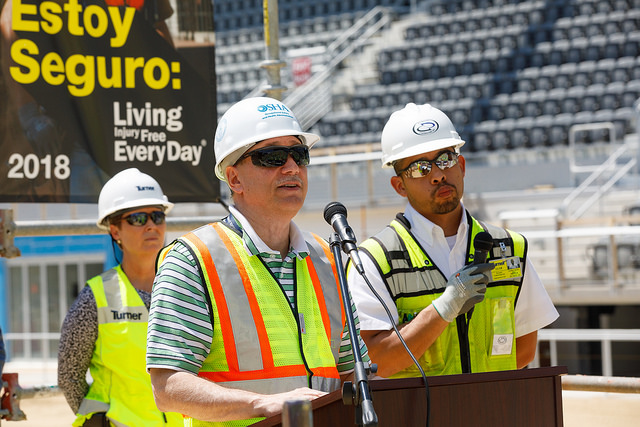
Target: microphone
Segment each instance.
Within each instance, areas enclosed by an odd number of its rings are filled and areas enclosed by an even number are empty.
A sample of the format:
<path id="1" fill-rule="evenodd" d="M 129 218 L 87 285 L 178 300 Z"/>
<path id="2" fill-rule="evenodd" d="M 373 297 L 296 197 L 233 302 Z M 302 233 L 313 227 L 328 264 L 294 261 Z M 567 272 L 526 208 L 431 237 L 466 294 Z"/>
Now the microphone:
<path id="1" fill-rule="evenodd" d="M 480 264 L 486 262 L 488 252 L 493 248 L 493 240 L 491 234 L 485 231 L 482 231 L 477 234 L 474 239 L 474 257 L 473 264 Z"/>
<path id="2" fill-rule="evenodd" d="M 364 269 L 357 250 L 355 234 L 347 221 L 347 209 L 341 202 L 331 202 L 324 208 L 324 218 L 326 222 L 332 226 L 342 243 L 342 248 L 345 253 L 349 255 L 357 270 L 362 275 L 364 275 Z"/>
<path id="3" fill-rule="evenodd" d="M 491 234 L 485 231 L 482 231 L 477 234 L 474 239 L 474 259 L 472 264 L 481 264 L 486 262 L 488 252 L 493 248 L 493 240 Z M 468 311 L 467 317 L 468 321 L 471 319 L 474 309 L 473 305 Z M 463 307 L 462 313 L 465 312 Z"/>

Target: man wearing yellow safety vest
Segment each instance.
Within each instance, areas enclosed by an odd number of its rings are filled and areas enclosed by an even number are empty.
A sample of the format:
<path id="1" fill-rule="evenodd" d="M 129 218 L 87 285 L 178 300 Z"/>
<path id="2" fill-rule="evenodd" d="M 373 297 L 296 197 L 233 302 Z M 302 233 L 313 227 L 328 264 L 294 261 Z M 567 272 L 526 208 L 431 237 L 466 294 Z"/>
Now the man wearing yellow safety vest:
<path id="1" fill-rule="evenodd" d="M 228 185 L 233 201 L 229 216 L 184 235 L 163 251 L 153 290 L 147 350 L 147 363 L 158 408 L 184 413 L 190 426 L 247 425 L 280 412 L 285 401 L 293 399 L 313 399 L 340 388 L 342 378 L 353 369 L 353 357 L 345 324 L 345 315 L 333 257 L 326 242 L 315 235 L 300 230 L 292 221 L 306 198 L 309 149 L 320 137 L 302 131 L 297 120 L 284 104 L 272 98 L 258 97 L 245 99 L 232 106 L 219 121 L 215 137 L 216 176 Z M 369 361 L 363 342 L 359 349 L 364 360 Z"/>
<path id="2" fill-rule="evenodd" d="M 524 367 L 534 359 L 537 340 L 537 330 L 553 322 L 559 316 L 527 256 L 527 242 L 520 234 L 478 221 L 462 205 L 466 159 L 458 152 L 463 143 L 449 118 L 436 107 L 411 103 L 393 113 L 382 131 L 382 166 L 395 168 L 390 184 L 399 195 L 408 199 L 405 212 L 398 215 L 384 230 L 362 243 L 359 249 L 366 274 L 362 276 L 353 268 L 348 267 L 348 284 L 359 314 L 361 334 L 368 348 L 372 362 L 378 364 L 378 375 L 385 377 L 418 377 L 420 373 L 393 329 L 394 324 L 427 376 L 515 369 Z M 475 239 L 480 232 L 488 232 L 487 247 L 482 256 Z M 367 279 L 390 311 L 392 320 L 367 283 Z"/>

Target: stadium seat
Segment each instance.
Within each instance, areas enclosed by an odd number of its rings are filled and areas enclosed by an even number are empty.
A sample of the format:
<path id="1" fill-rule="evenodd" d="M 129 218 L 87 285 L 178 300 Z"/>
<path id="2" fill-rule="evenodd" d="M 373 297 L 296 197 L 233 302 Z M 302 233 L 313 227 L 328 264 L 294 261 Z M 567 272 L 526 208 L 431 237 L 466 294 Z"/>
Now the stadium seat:
<path id="1" fill-rule="evenodd" d="M 517 90 L 524 92 L 530 92 L 536 90 L 536 81 L 540 73 L 540 68 L 531 67 L 516 71 L 517 85 Z"/>
<path id="2" fill-rule="evenodd" d="M 536 67 L 543 67 L 550 64 L 549 56 L 552 50 L 552 44 L 549 42 L 543 42 L 536 45 L 535 48 L 532 52 L 531 59 L 530 57 L 531 66 Z"/>
<path id="3" fill-rule="evenodd" d="M 600 101 L 600 105 L 601 109 L 615 110 L 620 107 L 622 100 L 622 96 L 625 91 L 625 84 L 622 82 L 613 82 L 608 84 L 605 88 L 605 92 L 602 96 Z"/>
<path id="4" fill-rule="evenodd" d="M 570 114 L 562 113 L 552 117 L 551 127 L 548 133 L 549 145 L 559 146 L 568 144 L 568 130 L 571 125 L 572 121 L 572 115 Z"/>
<path id="5" fill-rule="evenodd" d="M 525 102 L 522 109 L 523 115 L 525 117 L 536 117 L 542 113 L 544 100 L 546 99 L 547 93 L 546 91 L 533 91 L 528 93 L 528 97 Z"/>
<path id="6" fill-rule="evenodd" d="M 492 139 L 496 126 L 496 121 L 485 121 L 477 124 L 473 129 L 473 142 L 472 147 L 474 152 L 484 152 L 489 150 L 492 144 Z"/>
<path id="7" fill-rule="evenodd" d="M 549 137 L 552 126 L 552 116 L 540 116 L 535 118 L 529 132 L 529 143 L 531 147 L 535 147 L 539 148 L 548 145 L 550 140 Z"/>
<path id="8" fill-rule="evenodd" d="M 624 83 L 629 80 L 635 66 L 635 58 L 629 57 L 624 57 L 620 58 L 617 58 L 615 62 L 615 66 L 610 75 L 611 82 L 620 82 Z"/>
<path id="9" fill-rule="evenodd" d="M 596 67 L 596 62 L 592 61 L 585 61 L 578 64 L 574 73 L 573 77 L 572 86 L 578 86 L 585 87 L 591 84 L 591 80 L 592 76 L 595 71 Z"/>
<path id="10" fill-rule="evenodd" d="M 551 90 L 554 86 L 554 82 L 556 77 L 558 73 L 558 66 L 554 65 L 548 65 L 540 69 L 540 73 L 536 81 L 535 85 L 537 90 Z"/>
<path id="11" fill-rule="evenodd" d="M 511 95 L 507 104 L 505 108 L 505 117 L 512 119 L 518 119 L 524 115 L 523 110 L 524 106 L 527 101 L 529 94 L 524 92 L 516 92 Z"/>
<path id="12" fill-rule="evenodd" d="M 640 96 L 640 80 L 633 80 L 625 83 L 625 89 L 622 95 L 620 102 L 620 106 L 623 108 L 632 108 Z"/>
<path id="13" fill-rule="evenodd" d="M 591 79 L 592 83 L 599 84 L 608 84 L 615 69 L 616 65 L 616 59 L 610 58 L 600 60 L 596 63 L 596 67 L 594 71 Z"/>
<path id="14" fill-rule="evenodd" d="M 515 124 L 515 120 L 511 119 L 501 119 L 496 125 L 491 142 L 491 148 L 495 150 L 504 150 L 508 148 L 511 142 L 511 138 Z"/>
<path id="15" fill-rule="evenodd" d="M 614 42 L 621 46 L 620 51 L 620 56 L 637 57 L 640 53 L 640 32 L 636 30 L 636 31 L 628 33 L 619 33 L 619 35 L 611 35 L 610 40 L 612 43 Z"/>
<path id="16" fill-rule="evenodd" d="M 532 129 L 534 125 L 534 117 L 524 117 L 516 121 L 514 128 L 512 132 L 510 143 L 510 147 L 514 149 L 524 148 L 529 145 L 529 136 Z"/>
<path id="17" fill-rule="evenodd" d="M 581 110 L 594 112 L 598 110 L 600 105 L 600 101 L 605 93 L 605 84 L 593 84 L 588 86 L 586 91 L 581 101 Z"/>

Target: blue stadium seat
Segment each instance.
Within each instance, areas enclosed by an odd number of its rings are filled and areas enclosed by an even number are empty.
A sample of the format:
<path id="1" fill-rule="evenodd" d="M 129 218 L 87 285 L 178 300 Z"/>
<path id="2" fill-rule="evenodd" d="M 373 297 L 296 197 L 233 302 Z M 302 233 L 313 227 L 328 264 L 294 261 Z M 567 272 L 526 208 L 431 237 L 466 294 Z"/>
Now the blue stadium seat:
<path id="1" fill-rule="evenodd" d="M 640 98 L 640 80 L 633 80 L 625 83 L 625 90 L 622 94 L 621 102 L 620 103 L 622 108 L 629 108 L 633 107 L 635 102 Z"/>
<path id="2" fill-rule="evenodd" d="M 502 150 L 506 149 L 510 147 L 511 138 L 515 127 L 515 119 L 506 118 L 499 121 L 498 122 L 492 138 L 492 148 L 495 150 Z"/>
<path id="3" fill-rule="evenodd" d="M 573 62 L 561 64 L 558 68 L 553 80 L 553 87 L 567 88 L 573 85 L 573 80 L 576 73 L 577 68 L 577 64 Z"/>
<path id="4" fill-rule="evenodd" d="M 509 101 L 505 108 L 505 118 L 517 119 L 524 116 L 523 112 L 524 106 L 528 99 L 529 94 L 524 92 L 516 92 L 510 95 Z"/>
<path id="5" fill-rule="evenodd" d="M 550 138 L 552 126 L 553 126 L 553 120 L 552 116 L 540 116 L 535 118 L 532 126 L 529 133 L 529 143 L 531 147 L 542 147 L 548 145 L 553 145 Z"/>
<path id="6" fill-rule="evenodd" d="M 558 65 L 548 65 L 541 68 L 540 73 L 536 81 L 535 85 L 537 90 L 551 90 L 554 86 L 554 82 L 558 73 Z"/>
<path id="7" fill-rule="evenodd" d="M 578 86 L 585 87 L 591 84 L 591 79 L 594 72 L 596 68 L 596 62 L 592 61 L 584 61 L 576 65 L 576 69 L 574 73 L 572 82 L 572 86 Z"/>
<path id="8" fill-rule="evenodd" d="M 509 94 L 499 94 L 494 97 L 490 102 L 488 110 L 488 118 L 491 120 L 498 121 L 503 119 L 507 116 L 505 114 L 506 106 L 509 101 Z"/>
<path id="9" fill-rule="evenodd" d="M 581 110 L 595 112 L 600 108 L 600 102 L 602 98 L 605 93 L 605 84 L 593 84 L 588 86 L 586 92 L 583 97 L 581 101 Z"/>
<path id="10" fill-rule="evenodd" d="M 575 114 L 580 111 L 580 102 L 583 97 L 585 93 L 585 88 L 582 86 L 573 86 L 567 90 L 565 97 L 561 102 L 561 111 L 564 113 Z"/>
<path id="11" fill-rule="evenodd" d="M 517 70 L 517 90 L 524 92 L 530 92 L 536 90 L 536 81 L 540 73 L 540 69 L 533 67 Z"/>
<path id="12" fill-rule="evenodd" d="M 609 57 L 611 48 L 607 42 L 607 37 L 603 35 L 597 35 L 589 38 L 586 46 L 580 46 L 584 53 L 583 60 L 588 61 L 597 61 L 603 58 Z"/>
<path id="13" fill-rule="evenodd" d="M 609 40 L 613 43 L 614 41 L 619 44 L 622 43 L 620 54 L 622 56 L 636 57 L 640 55 L 640 32 L 636 30 L 636 31 L 629 33 L 620 33 L 622 37 L 619 37 L 624 40 L 619 41 L 617 40 L 618 36 L 616 35 L 612 35 Z"/>
<path id="14" fill-rule="evenodd" d="M 510 143 L 510 147 L 514 149 L 524 148 L 529 145 L 529 136 L 534 125 L 534 117 L 524 117 L 516 121 L 512 134 Z"/>
<path id="15" fill-rule="evenodd" d="M 620 81 L 610 83 L 606 86 L 605 91 L 600 101 L 600 105 L 601 109 L 605 109 L 614 110 L 620 107 L 622 100 L 622 96 L 625 91 L 625 83 Z"/>
<path id="16" fill-rule="evenodd" d="M 408 27 L 405 29 L 405 34 L 404 36 L 405 40 L 410 41 L 420 38 L 420 30 L 418 26 L 417 25 L 413 25 Z"/>
<path id="17" fill-rule="evenodd" d="M 590 40 L 585 37 L 576 37 L 578 38 L 573 38 L 569 41 L 564 40 L 556 42 L 555 44 L 557 48 L 561 49 L 560 53 L 561 57 L 561 63 L 567 62 L 578 63 L 590 56 L 589 52 L 592 48 Z M 595 49 L 595 56 L 588 59 L 595 60 L 599 59 L 599 55 Z"/>
<path id="18" fill-rule="evenodd" d="M 473 132 L 473 142 L 472 147 L 474 152 L 481 152 L 488 151 L 492 144 L 493 133 L 494 133 L 496 126 L 496 121 L 485 121 L 479 123 L 474 127 Z"/>
<path id="19" fill-rule="evenodd" d="M 543 67 L 550 64 L 549 56 L 550 56 L 552 49 L 552 44 L 549 42 L 542 42 L 537 44 L 532 52 L 530 59 L 531 66 L 536 67 Z"/>
<path id="20" fill-rule="evenodd" d="M 596 68 L 594 71 L 591 79 L 592 83 L 601 84 L 607 84 L 611 81 L 612 75 L 615 69 L 616 65 L 616 61 L 612 57 L 607 59 L 602 59 L 596 63 Z"/>
<path id="21" fill-rule="evenodd" d="M 565 99 L 566 95 L 566 89 L 563 87 L 559 87 L 553 89 L 549 91 L 543 91 L 546 95 L 546 96 L 542 103 L 542 109 L 541 114 L 546 115 L 553 116 L 561 112 L 561 102 Z"/>
<path id="22" fill-rule="evenodd" d="M 536 117 L 542 113 L 544 100 L 546 99 L 547 93 L 546 91 L 532 91 L 528 93 L 528 97 L 525 102 L 523 106 L 522 111 L 524 117 Z"/>
<path id="23" fill-rule="evenodd" d="M 589 111 L 582 111 L 574 115 L 574 125 L 585 124 L 594 124 L 594 113 Z M 579 144 L 584 144 L 593 142 L 591 138 L 592 134 L 590 130 L 578 130 L 574 129 L 574 141 Z"/>
<path id="24" fill-rule="evenodd" d="M 572 115 L 570 114 L 562 113 L 552 117 L 551 127 L 548 133 L 549 145 L 559 146 L 560 145 L 568 145 L 568 131 L 572 123 Z"/>
<path id="25" fill-rule="evenodd" d="M 615 62 L 615 66 L 611 73 L 610 78 L 612 82 L 625 82 L 630 80 L 630 76 L 635 66 L 635 59 L 631 57 L 624 57 L 618 58 Z"/>

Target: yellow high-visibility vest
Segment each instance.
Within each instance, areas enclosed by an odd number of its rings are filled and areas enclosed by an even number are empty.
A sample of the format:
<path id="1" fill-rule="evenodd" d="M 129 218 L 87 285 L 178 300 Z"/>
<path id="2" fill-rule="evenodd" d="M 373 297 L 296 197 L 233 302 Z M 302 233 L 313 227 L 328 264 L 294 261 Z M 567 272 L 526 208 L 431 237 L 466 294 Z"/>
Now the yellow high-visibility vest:
<path id="1" fill-rule="evenodd" d="M 222 223 L 218 222 L 201 227 L 179 239 L 188 246 L 200 265 L 211 306 L 213 323 L 213 336 L 211 350 L 198 375 L 224 386 L 268 394 L 290 391 L 299 387 L 308 387 L 329 392 L 339 389 L 341 383 L 337 367 L 339 351 L 345 316 L 333 257 L 326 242 L 317 236 L 304 233 L 311 254 L 303 260 L 295 259 L 296 311 L 292 308 L 287 297 L 259 256 L 249 256 L 238 233 Z M 257 419 L 218 423 L 187 419 L 187 426 L 245 426 L 256 422 Z"/>
<path id="2" fill-rule="evenodd" d="M 443 332 L 430 347 L 418 360 L 426 375 L 440 375 L 517 369 L 516 355 L 514 311 L 526 263 L 527 243 L 525 238 L 517 233 L 487 224 L 482 224 L 467 213 L 469 226 L 469 248 L 467 254 L 467 264 L 472 263 L 474 251 L 473 242 L 476 234 L 486 229 L 493 236 L 494 246 L 487 261 L 498 264 L 493 273 L 495 279 L 488 284 L 484 300 L 475 305 L 470 321 L 465 314 L 459 315 Z M 400 324 L 410 321 L 423 309 L 427 307 L 444 292 L 447 279 L 420 246 L 411 232 L 407 222 L 396 219 L 376 236 L 363 242 L 360 249 L 373 259 L 397 307 Z M 420 370 L 413 365 L 391 376 L 395 378 L 420 376 Z"/>
<path id="3" fill-rule="evenodd" d="M 146 370 L 146 347 L 148 311 L 141 298 L 121 268 L 118 266 L 88 281 L 96 301 L 98 316 L 98 335 L 90 364 L 90 371 L 93 382 L 80 406 L 73 426 L 80 426 L 95 413 L 104 412 L 113 426 L 182 426 L 184 422 L 181 414 L 159 411 L 155 403 L 149 375 Z"/>

